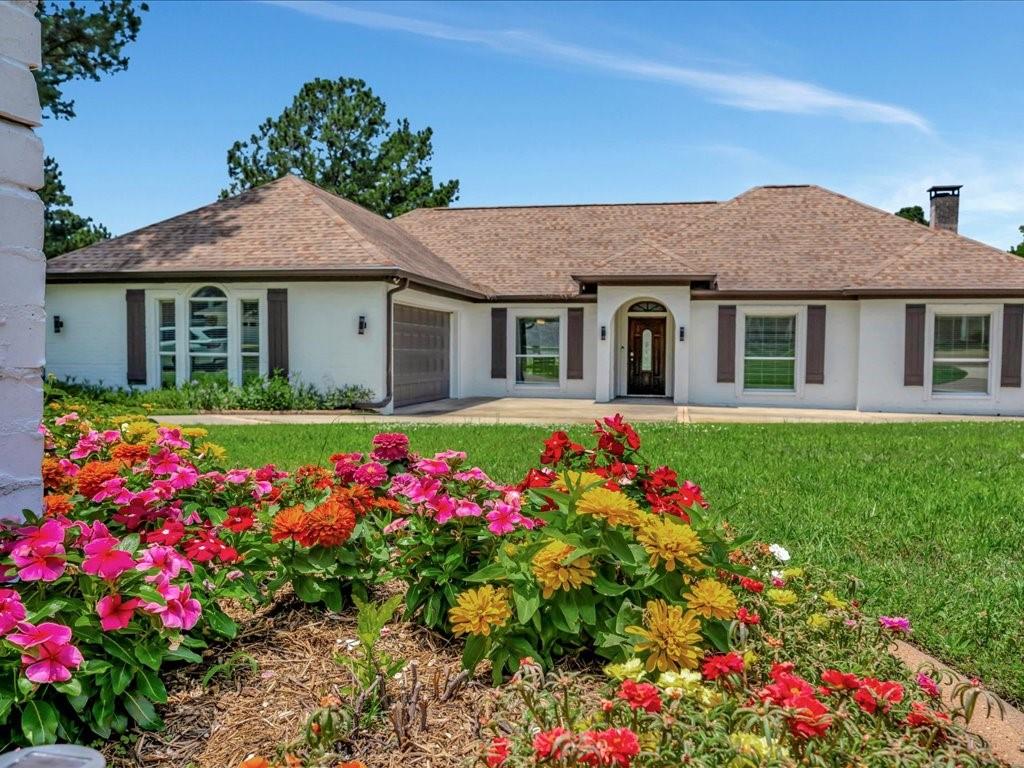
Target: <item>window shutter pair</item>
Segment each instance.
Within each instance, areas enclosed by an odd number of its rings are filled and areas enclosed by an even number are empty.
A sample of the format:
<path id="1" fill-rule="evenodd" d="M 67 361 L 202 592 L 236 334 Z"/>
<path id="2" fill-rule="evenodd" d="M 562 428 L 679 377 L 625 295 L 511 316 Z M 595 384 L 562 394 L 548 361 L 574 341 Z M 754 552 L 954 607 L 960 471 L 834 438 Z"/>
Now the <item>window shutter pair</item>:
<path id="1" fill-rule="evenodd" d="M 805 384 L 824 384 L 826 308 L 824 305 L 809 305 L 807 309 L 805 376 Z M 734 383 L 736 375 L 736 305 L 719 305 L 718 313 L 717 382 L 722 383 Z"/>
<path id="2" fill-rule="evenodd" d="M 127 315 L 126 320 L 127 384 L 143 385 L 147 383 L 146 325 L 145 308 L 145 291 L 140 289 L 127 289 L 126 294 Z M 287 289 L 267 289 L 268 325 L 268 371 L 272 374 L 278 371 L 288 375 L 288 334 Z"/>
<path id="3" fill-rule="evenodd" d="M 567 312 L 567 333 L 566 374 L 568 379 L 573 380 L 583 379 L 583 336 L 584 312 L 583 308 L 570 308 Z M 491 379 L 507 379 L 507 336 L 508 310 L 504 308 L 491 308 Z"/>

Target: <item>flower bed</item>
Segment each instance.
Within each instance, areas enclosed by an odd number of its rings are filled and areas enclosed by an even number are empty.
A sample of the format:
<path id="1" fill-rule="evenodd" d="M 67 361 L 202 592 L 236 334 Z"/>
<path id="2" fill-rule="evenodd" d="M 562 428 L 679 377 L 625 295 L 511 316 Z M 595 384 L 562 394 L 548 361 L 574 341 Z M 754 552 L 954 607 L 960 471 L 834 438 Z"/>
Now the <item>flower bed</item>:
<path id="1" fill-rule="evenodd" d="M 685 757 L 707 765 L 832 764 L 871 754 L 871 762 L 991 764 L 955 721 L 969 719 L 981 692 L 963 686 L 958 707 L 949 710 L 935 695 L 933 677 L 912 678 L 886 651 L 887 641 L 910 630 L 905 618 L 866 616 L 851 583 L 838 588 L 808 568 L 793 567 L 785 550 L 748 542 L 709 507 L 698 486 L 642 456 L 639 435 L 617 416 L 598 422 L 590 448 L 557 431 L 545 443 L 539 464 L 515 487 L 499 485 L 457 449 L 419 457 L 401 433 L 377 435 L 368 453 L 335 453 L 330 468 L 307 465 L 289 476 L 274 469 L 225 469 L 201 431 L 175 430 L 136 419 L 89 425 L 76 414 L 55 412 L 46 420 L 46 517 L 0 530 L 8 587 L 0 593 L 0 673 L 15 683 L 9 696 L 0 691 L 0 717 L 22 741 L 108 737 L 134 723 L 146 729 L 161 726 L 154 706 L 167 698 L 161 675 L 169 665 L 198 664 L 208 642 L 236 634 L 226 600 L 250 607 L 271 603 L 287 583 L 302 600 L 338 612 L 390 582 L 401 585 L 405 618 L 462 642 L 462 663 L 469 674 L 488 666 L 495 685 L 512 678 L 480 755 L 487 764 L 676 765 Z M 347 696 L 314 716 L 305 744 L 282 746 L 278 758 L 292 765 L 330 765 L 360 757 L 360 736 L 392 719 L 397 747 L 407 748 L 409 723 L 393 710 L 382 668 L 401 668 L 401 660 L 374 661 L 372 634 L 360 633 L 366 654 Z M 564 665 L 605 666 L 615 686 L 593 701 L 594 683 L 555 671 Z"/>

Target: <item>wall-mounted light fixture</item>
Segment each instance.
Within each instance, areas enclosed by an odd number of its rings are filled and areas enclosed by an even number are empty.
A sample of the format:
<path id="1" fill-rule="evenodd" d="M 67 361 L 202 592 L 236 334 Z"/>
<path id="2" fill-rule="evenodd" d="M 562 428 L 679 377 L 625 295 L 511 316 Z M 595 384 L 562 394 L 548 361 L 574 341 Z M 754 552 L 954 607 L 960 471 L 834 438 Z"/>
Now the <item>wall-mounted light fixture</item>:
<path id="1" fill-rule="evenodd" d="M 685 341 L 685 326 L 681 325 L 679 327 L 679 340 L 680 342 Z"/>
<path id="2" fill-rule="evenodd" d="M 55 334 L 59 334 L 64 326 L 64 322 L 59 315 L 53 315 L 53 331 Z"/>
<path id="3" fill-rule="evenodd" d="M 601 325 L 600 330 L 600 340 L 605 341 L 607 338 L 607 328 L 605 325 Z"/>
<path id="4" fill-rule="evenodd" d="M 367 328 L 367 319 L 366 315 L 359 315 L 358 320 L 358 334 L 363 336 L 366 332 Z"/>

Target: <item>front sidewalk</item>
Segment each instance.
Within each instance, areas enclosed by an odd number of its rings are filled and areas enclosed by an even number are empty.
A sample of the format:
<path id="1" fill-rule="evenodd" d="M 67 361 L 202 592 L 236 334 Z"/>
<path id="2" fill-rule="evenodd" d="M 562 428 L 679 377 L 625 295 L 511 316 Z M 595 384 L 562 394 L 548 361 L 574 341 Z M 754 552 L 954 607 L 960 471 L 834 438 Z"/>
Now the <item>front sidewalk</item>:
<path id="1" fill-rule="evenodd" d="M 620 413 L 630 422 L 727 423 L 863 423 L 1020 420 L 1014 417 L 999 417 L 898 413 L 875 413 L 846 410 L 740 407 L 678 406 L 666 400 L 628 398 L 606 403 L 598 403 L 587 399 L 536 398 L 471 398 L 462 400 L 450 399 L 399 408 L 391 415 L 347 411 L 206 413 L 159 416 L 160 421 L 182 425 L 215 424 L 251 425 L 262 424 L 387 423 L 500 424 L 553 424 L 586 423 L 614 413 Z"/>

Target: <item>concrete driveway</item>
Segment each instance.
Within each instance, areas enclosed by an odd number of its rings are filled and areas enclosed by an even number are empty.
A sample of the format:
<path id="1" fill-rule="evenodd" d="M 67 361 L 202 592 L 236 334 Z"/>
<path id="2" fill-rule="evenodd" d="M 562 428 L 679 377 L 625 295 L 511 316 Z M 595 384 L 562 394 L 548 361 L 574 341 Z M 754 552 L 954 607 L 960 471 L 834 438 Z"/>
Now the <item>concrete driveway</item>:
<path id="1" fill-rule="evenodd" d="M 607 404 L 585 399 L 544 398 L 468 398 L 443 400 L 400 408 L 390 415 L 345 411 L 204 413 L 158 417 L 163 422 L 185 425 L 212 424 L 390 423 L 551 424 L 586 423 L 614 413 L 620 413 L 630 422 L 722 423 L 772 423 L 795 422 L 824 423 L 832 422 L 867 423 L 930 421 L 977 421 L 1010 420 L 1014 417 L 992 417 L 899 413 L 873 413 L 845 410 L 778 408 L 678 406 L 667 400 L 631 398 L 619 399 Z"/>

